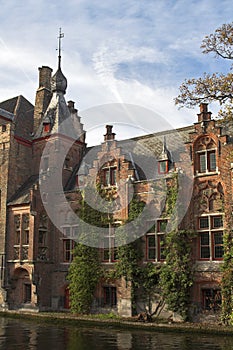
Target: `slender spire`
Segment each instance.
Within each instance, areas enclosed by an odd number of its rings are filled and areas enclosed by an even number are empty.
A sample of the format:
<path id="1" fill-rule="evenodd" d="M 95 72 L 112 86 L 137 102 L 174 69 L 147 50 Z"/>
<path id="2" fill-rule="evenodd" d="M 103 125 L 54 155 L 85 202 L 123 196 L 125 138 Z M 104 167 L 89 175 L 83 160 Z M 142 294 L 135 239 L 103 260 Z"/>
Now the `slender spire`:
<path id="1" fill-rule="evenodd" d="M 61 40 L 64 36 L 64 33 L 61 32 L 61 28 L 59 29 L 58 44 L 58 69 L 61 69 Z"/>

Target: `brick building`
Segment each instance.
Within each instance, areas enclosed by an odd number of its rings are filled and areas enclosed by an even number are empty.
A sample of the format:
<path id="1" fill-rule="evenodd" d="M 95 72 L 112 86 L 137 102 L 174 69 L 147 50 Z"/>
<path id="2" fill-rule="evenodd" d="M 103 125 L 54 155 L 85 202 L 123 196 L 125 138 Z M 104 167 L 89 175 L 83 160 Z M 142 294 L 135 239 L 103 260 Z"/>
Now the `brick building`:
<path id="1" fill-rule="evenodd" d="M 97 184 L 114 197 L 113 217 L 117 227 L 128 218 L 128 204 L 135 194 L 146 204 L 147 218 L 142 222 L 141 231 L 138 235 L 143 237 L 144 263 L 163 264 L 165 259 L 163 251 L 167 225 L 174 219 L 171 212 L 164 215 L 166 204 L 166 193 L 157 187 L 162 183 L 167 186 L 176 173 L 179 183 L 179 197 L 184 207 L 178 223 L 181 227 L 194 230 L 197 234 L 193 242 L 193 253 L 195 268 L 195 280 L 191 296 L 196 312 L 209 309 L 209 300 L 220 292 L 221 273 L 220 268 L 223 258 L 223 232 L 231 220 L 233 146 L 230 127 L 220 126 L 211 116 L 207 104 L 201 104 L 197 122 L 193 125 L 175 130 L 157 133 L 122 141 L 117 141 L 111 125 L 107 126 L 103 141 L 99 146 L 88 148 L 85 142 L 85 131 L 72 101 L 66 102 L 64 97 L 68 83 L 61 70 L 60 60 L 57 71 L 52 77 L 52 69 L 45 66 L 39 68 L 39 86 L 36 92 L 35 107 L 21 95 L 0 103 L 0 200 L 1 217 L 0 222 L 1 285 L 0 301 L 1 307 L 7 309 L 62 310 L 69 307 L 67 272 L 72 259 L 72 250 L 79 233 L 79 222 L 74 214 L 78 208 L 81 190 L 88 184 Z M 122 315 L 131 315 L 130 284 L 126 285 L 125 280 L 100 281 L 96 293 L 93 307 L 98 310 L 115 309 Z M 108 269 L 114 269 L 115 260 L 114 224 L 101 232 L 100 253 L 102 264 Z M 60 187 L 57 187 L 57 177 L 61 179 Z"/>

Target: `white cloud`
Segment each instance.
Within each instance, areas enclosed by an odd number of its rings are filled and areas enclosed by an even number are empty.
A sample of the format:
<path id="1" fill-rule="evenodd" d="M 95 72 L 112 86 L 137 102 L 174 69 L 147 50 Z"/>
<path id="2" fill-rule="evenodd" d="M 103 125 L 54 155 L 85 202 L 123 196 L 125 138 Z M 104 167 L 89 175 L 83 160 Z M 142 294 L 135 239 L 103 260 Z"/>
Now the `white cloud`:
<path id="1" fill-rule="evenodd" d="M 0 101 L 21 94 L 34 103 L 35 91 L 38 85 L 38 66 L 49 65 L 56 71 L 57 41 L 58 30 L 61 26 L 65 36 L 63 41 L 62 64 L 63 71 L 68 79 L 67 99 L 75 100 L 78 108 L 82 110 L 98 105 L 112 103 L 128 103 L 148 108 L 165 117 L 174 126 L 186 125 L 195 121 L 195 111 L 184 110 L 178 111 L 173 102 L 173 98 L 178 94 L 178 86 L 187 77 L 198 76 L 205 70 L 227 69 L 227 65 L 210 57 L 202 55 L 200 48 L 202 38 L 213 31 L 223 23 L 232 22 L 232 0 L 179 0 L 113 1 L 84 0 L 50 1 L 42 0 L 38 1 L 26 0 L 23 3 L 14 0 L 1 3 L 0 22 L 0 77 L 1 81 L 0 92 Z M 130 121 L 137 125 L 142 125 L 150 130 L 154 128 L 152 120 L 146 121 L 140 116 Z M 92 119 L 85 115 L 83 119 L 89 128 L 96 125 L 96 118 Z"/>

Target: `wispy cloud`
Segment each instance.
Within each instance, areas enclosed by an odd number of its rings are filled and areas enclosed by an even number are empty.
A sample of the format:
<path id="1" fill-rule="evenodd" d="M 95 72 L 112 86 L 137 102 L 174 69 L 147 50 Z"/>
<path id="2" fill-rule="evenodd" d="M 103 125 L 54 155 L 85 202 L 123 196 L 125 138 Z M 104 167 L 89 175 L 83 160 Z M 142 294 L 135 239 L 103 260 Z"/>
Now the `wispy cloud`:
<path id="1" fill-rule="evenodd" d="M 178 94 L 178 87 L 185 78 L 199 75 L 206 71 L 224 71 L 228 69 L 229 63 L 202 54 L 199 46 L 204 36 L 212 32 L 223 23 L 232 22 L 232 0 L 166 0 L 130 0 L 126 1 L 68 0 L 66 2 L 41 0 L 36 2 L 31 0 L 20 2 L 14 0 L 1 3 L 0 22 L 0 77 L 1 81 L 0 92 L 0 101 L 21 93 L 33 103 L 38 82 L 37 67 L 47 64 L 56 70 L 56 54 L 58 28 L 62 26 L 65 36 L 63 43 L 62 62 L 63 70 L 68 79 L 67 97 L 77 101 L 77 106 L 82 110 L 98 105 L 118 102 L 136 104 L 150 109 L 162 115 L 174 126 L 186 125 L 196 120 L 194 111 L 178 111 L 173 102 L 174 97 Z M 152 132 L 157 127 L 152 118 L 148 122 L 137 116 L 134 121 L 135 125 L 146 124 Z M 83 122 L 90 128 L 96 125 L 96 118 L 90 118 L 84 113 Z"/>

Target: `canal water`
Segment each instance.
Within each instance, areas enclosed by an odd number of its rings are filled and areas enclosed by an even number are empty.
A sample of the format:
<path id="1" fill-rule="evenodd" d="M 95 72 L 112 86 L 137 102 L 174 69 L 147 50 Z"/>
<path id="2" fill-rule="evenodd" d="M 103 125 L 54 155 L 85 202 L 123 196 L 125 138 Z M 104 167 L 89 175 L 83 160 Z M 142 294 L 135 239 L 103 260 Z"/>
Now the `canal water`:
<path id="1" fill-rule="evenodd" d="M 36 349 L 41 350 L 91 350 L 95 349 L 102 350 L 172 350 L 228 350 L 233 349 L 233 337 L 229 336 L 220 336 L 195 334 L 191 334 L 152 332 L 138 330 L 132 331 L 115 330 L 111 327 L 103 329 L 94 327 L 92 328 L 68 326 L 55 326 L 48 324 L 38 324 L 34 322 L 28 322 L 20 320 L 15 320 L 4 318 L 0 318 L 0 349 L 9 350 L 32 350 Z"/>

